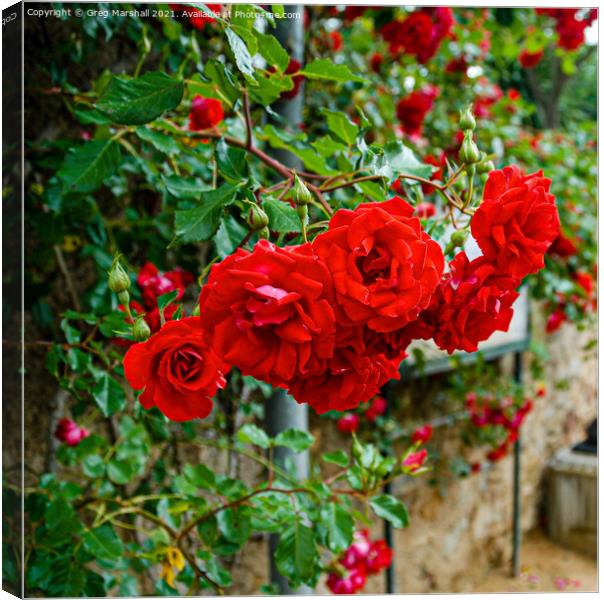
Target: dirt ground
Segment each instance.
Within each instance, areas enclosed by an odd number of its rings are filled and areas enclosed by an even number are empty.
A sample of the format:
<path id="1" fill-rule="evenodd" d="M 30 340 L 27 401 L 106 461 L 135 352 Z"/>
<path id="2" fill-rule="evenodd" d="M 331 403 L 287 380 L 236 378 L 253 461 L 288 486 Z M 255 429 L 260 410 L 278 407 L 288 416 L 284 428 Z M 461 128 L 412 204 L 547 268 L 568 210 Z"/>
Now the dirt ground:
<path id="1" fill-rule="evenodd" d="M 471 592 L 544 592 L 548 591 L 585 592 L 594 592 L 598 590 L 597 583 L 597 564 L 595 559 L 561 547 L 555 544 L 541 530 L 535 530 L 525 535 L 522 546 L 521 555 L 521 576 L 517 579 L 513 579 L 502 569 L 493 570 L 473 588 Z"/>

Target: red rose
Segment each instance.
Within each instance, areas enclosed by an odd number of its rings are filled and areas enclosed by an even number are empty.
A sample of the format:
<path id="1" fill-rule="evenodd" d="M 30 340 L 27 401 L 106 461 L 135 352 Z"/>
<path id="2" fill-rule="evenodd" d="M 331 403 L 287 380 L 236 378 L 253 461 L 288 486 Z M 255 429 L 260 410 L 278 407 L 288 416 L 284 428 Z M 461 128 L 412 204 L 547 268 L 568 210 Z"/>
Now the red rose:
<path id="1" fill-rule="evenodd" d="M 552 242 L 559 235 L 560 225 L 554 197 L 549 191 L 551 181 L 542 176 L 542 172 L 526 175 L 516 166 L 509 166 L 501 170 L 491 171 L 484 189 L 483 200 L 473 217 L 471 223 L 471 231 L 485 257 L 497 265 L 501 273 L 519 279 L 544 267 L 544 255 Z"/>
<path id="2" fill-rule="evenodd" d="M 393 550 L 386 544 L 385 540 L 380 539 L 373 542 L 368 556 L 366 560 L 366 569 L 368 574 L 376 574 L 380 571 L 389 567 L 391 564 L 393 556 Z"/>
<path id="3" fill-rule="evenodd" d="M 415 208 L 415 213 L 419 218 L 426 219 L 431 217 L 435 215 L 436 209 L 434 204 L 429 202 L 423 202 L 418 204 Z"/>
<path id="4" fill-rule="evenodd" d="M 157 267 L 151 262 L 146 262 L 141 269 L 137 277 L 137 283 L 140 287 L 145 305 L 150 309 L 157 309 L 157 299 L 162 295 L 178 289 L 176 300 L 182 298 L 185 288 L 195 280 L 192 274 L 178 268 L 172 271 L 160 273 Z"/>
<path id="5" fill-rule="evenodd" d="M 260 240 L 251 252 L 241 249 L 212 267 L 209 278 L 200 295 L 200 311 L 207 340 L 223 361 L 239 368 L 244 375 L 250 375 L 274 385 L 283 386 L 293 379 L 324 371 L 326 362 L 333 356 L 335 337 L 335 320 L 331 302 L 331 277 L 325 265 L 314 255 L 310 244 L 294 247 L 280 248 L 265 240 Z"/>
<path id="6" fill-rule="evenodd" d="M 413 473 L 423 466 L 427 458 L 427 450 L 423 449 L 416 452 L 410 452 L 402 462 L 403 469 L 409 473 Z"/>
<path id="7" fill-rule="evenodd" d="M 530 69 L 535 67 L 540 63 L 542 59 L 544 54 L 543 49 L 536 52 L 530 52 L 524 49 L 519 56 L 519 61 L 522 67 L 526 69 Z"/>
<path id="8" fill-rule="evenodd" d="M 222 373 L 227 371 L 204 341 L 200 317 L 190 317 L 166 323 L 159 332 L 151 336 L 146 342 L 135 344 L 129 349 L 124 358 L 124 369 L 127 380 L 134 389 L 139 390 L 145 388 L 139 399 L 144 408 L 148 409 L 155 406 L 168 418 L 174 421 L 184 421 L 208 416 L 212 408 L 212 399 L 218 388 L 223 388 L 226 383 Z"/>
<path id="9" fill-rule="evenodd" d="M 334 51 L 338 51 L 342 48 L 343 44 L 343 39 L 342 34 L 338 31 L 331 31 L 329 35 L 331 47 Z"/>
<path id="10" fill-rule="evenodd" d="M 381 67 L 384 61 L 384 58 L 382 54 L 378 52 L 376 52 L 371 56 L 370 63 L 371 68 L 374 72 L 379 73 L 381 69 Z"/>
<path id="11" fill-rule="evenodd" d="M 387 401 L 383 397 L 378 395 L 373 398 L 370 406 L 365 413 L 365 417 L 368 421 L 373 422 L 375 421 L 377 417 L 382 415 L 386 412 L 387 408 Z"/>
<path id="12" fill-rule="evenodd" d="M 291 99 L 298 95 L 302 84 L 305 79 L 303 75 L 294 75 L 292 79 L 294 87 L 290 90 L 282 92 L 280 96 L 281 99 Z M 302 64 L 298 60 L 291 58 L 285 71 L 283 72 L 287 75 L 292 75 L 299 72 L 302 66 Z"/>
<path id="13" fill-rule="evenodd" d="M 495 265 L 483 257 L 474 260 L 470 262 L 464 252 L 460 252 L 450 263 L 450 270 L 437 289 L 429 309 L 421 314 L 418 326 L 414 323 L 409 326 L 419 332 L 422 322 L 426 328 L 423 334 L 415 333 L 414 337 L 433 338 L 439 347 L 451 354 L 454 350 L 476 351 L 479 342 L 487 340 L 494 331 L 507 331 L 513 314 L 512 305 L 518 296 L 516 290 L 520 281 L 502 274 Z"/>
<path id="14" fill-rule="evenodd" d="M 359 416 L 355 413 L 347 413 L 340 418 L 337 422 L 337 427 L 340 432 L 347 433 L 356 432 L 360 424 L 360 420 Z"/>
<path id="15" fill-rule="evenodd" d="M 420 311 L 427 306 L 441 276 L 444 266 L 444 260 L 440 246 L 423 231 L 419 219 L 413 216 L 413 208 L 402 199 L 396 197 L 385 202 L 360 204 L 354 211 L 341 209 L 331 219 L 328 230 L 315 238 L 313 246 L 318 256 L 324 260 L 333 278 L 338 321 L 344 324 L 366 324 L 369 328 L 379 332 L 393 331 L 416 319 Z"/>
<path id="16" fill-rule="evenodd" d="M 465 74 L 469 66 L 468 62 L 463 55 L 457 58 L 452 59 L 448 62 L 445 68 L 445 73 L 460 73 Z"/>
<path id="17" fill-rule="evenodd" d="M 416 429 L 413 433 L 411 437 L 411 442 L 414 444 L 422 444 L 426 443 L 430 440 L 432 436 L 433 430 L 432 426 L 428 424 L 420 427 Z"/>
<path id="18" fill-rule="evenodd" d="M 552 333 L 558 330 L 561 326 L 567 319 L 567 315 L 562 307 L 555 310 L 548 318 L 546 325 L 546 329 L 547 333 Z"/>
<path id="19" fill-rule="evenodd" d="M 582 288 L 588 298 L 591 296 L 594 290 L 594 282 L 593 278 L 590 273 L 584 272 L 576 272 L 573 277 L 574 281 Z"/>
<path id="20" fill-rule="evenodd" d="M 423 122 L 428 112 L 432 109 L 434 101 L 438 94 L 438 89 L 433 86 L 427 86 L 421 90 L 413 92 L 406 97 L 400 100 L 397 105 L 397 117 L 401 123 L 403 130 L 410 135 L 417 135 L 421 134 Z"/>
<path id="21" fill-rule="evenodd" d="M 577 247 L 574 241 L 568 237 L 563 233 L 561 232 L 554 240 L 546 253 L 560 256 L 558 257 L 566 258 L 575 255 L 577 252 Z"/>
<path id="22" fill-rule="evenodd" d="M 416 11 L 402 21 L 399 20 L 388 23 L 380 31 L 385 41 L 389 43 L 389 49 L 392 54 L 397 54 L 401 51 L 414 56 L 422 63 L 430 58 L 429 52 L 432 42 L 434 25 L 431 17 L 423 12 Z"/>
<path id="23" fill-rule="evenodd" d="M 68 446 L 75 447 L 84 439 L 90 435 L 89 431 L 84 428 L 80 428 L 72 419 L 63 418 L 58 421 L 54 434 L 57 439 L 63 442 Z"/>
<path id="24" fill-rule="evenodd" d="M 521 95 L 519 91 L 513 88 L 510 88 L 507 93 L 507 95 L 508 99 L 514 102 L 515 101 L 521 98 Z"/>
<path id="25" fill-rule="evenodd" d="M 328 362 L 326 370 L 315 375 L 296 378 L 289 383 L 289 390 L 293 397 L 300 403 L 308 403 L 319 415 L 331 410 L 342 411 L 356 408 L 360 403 L 365 402 L 377 394 L 380 388 L 391 379 L 399 377 L 398 366 L 398 361 L 389 361 L 380 356 L 371 357 L 352 344 L 336 348 L 334 355 Z"/>
<path id="26" fill-rule="evenodd" d="M 578 21 L 574 15 L 566 14 L 563 17 L 559 18 L 556 26 L 556 30 L 558 34 L 558 46 L 570 51 L 575 50 L 583 44 L 585 40 L 585 36 L 584 32 L 589 23 L 586 20 Z"/>
<path id="27" fill-rule="evenodd" d="M 170 8 L 181 16 L 187 16 L 190 23 L 198 30 L 203 30 L 207 24 L 215 22 L 215 18 L 203 11 L 195 8 L 194 7 L 181 4 L 169 4 Z M 218 4 L 206 4 L 207 8 L 214 13 L 219 13 L 222 9 L 222 5 Z"/>
<path id="28" fill-rule="evenodd" d="M 193 131 L 199 131 L 213 128 L 224 119 L 224 113 L 222 105 L 219 100 L 212 98 L 206 98 L 198 95 L 193 98 L 191 109 L 189 116 L 189 129 Z"/>

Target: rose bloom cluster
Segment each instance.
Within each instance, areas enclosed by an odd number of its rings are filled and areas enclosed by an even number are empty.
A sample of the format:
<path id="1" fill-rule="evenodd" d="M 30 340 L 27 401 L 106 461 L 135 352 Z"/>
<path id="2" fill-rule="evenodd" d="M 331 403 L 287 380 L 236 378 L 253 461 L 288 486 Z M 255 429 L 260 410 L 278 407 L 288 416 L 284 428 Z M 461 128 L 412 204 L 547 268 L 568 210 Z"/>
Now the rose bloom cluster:
<path id="1" fill-rule="evenodd" d="M 389 51 L 394 57 L 402 53 L 414 56 L 420 63 L 424 64 L 436 54 L 444 38 L 450 34 L 454 21 L 453 11 L 446 7 L 426 7 L 414 11 L 404 19 L 395 20 L 388 23 L 381 28 L 380 32 L 384 39 L 389 45 Z"/>
<path id="2" fill-rule="evenodd" d="M 491 462 L 497 462 L 507 455 L 510 447 L 518 438 L 519 430 L 526 416 L 532 409 L 533 405 L 532 400 L 527 399 L 519 406 L 515 403 L 513 398 L 506 396 L 499 400 L 489 395 L 480 398 L 475 392 L 469 392 L 466 396 L 466 407 L 470 415 L 470 420 L 473 426 L 481 429 L 498 427 L 504 430 L 505 436 L 502 442 L 488 452 L 487 459 Z M 479 470 L 480 464 L 473 464 L 472 469 L 473 473 Z"/>
<path id="3" fill-rule="evenodd" d="M 159 310 L 157 303 L 157 299 L 164 294 L 177 290 L 175 301 L 180 300 L 184 294 L 185 288 L 193 282 L 194 278 L 192 274 L 180 268 L 161 273 L 155 264 L 147 261 L 140 270 L 136 280 L 142 296 L 142 303 L 135 300 L 130 302 L 130 308 L 134 316 L 143 315 L 152 333 L 159 331 L 161 326 Z M 178 308 L 177 304 L 171 303 L 164 310 L 164 320 L 171 320 Z M 114 342 L 122 346 L 130 346 L 131 342 L 122 338 L 114 338 Z M 124 306 L 120 305 L 120 310 L 124 310 Z"/>
<path id="4" fill-rule="evenodd" d="M 597 9 L 593 9 L 589 10 L 584 18 L 579 18 L 580 9 L 535 8 L 536 14 L 552 18 L 556 21 L 556 31 L 558 35 L 558 40 L 557 44 L 559 47 L 569 51 L 575 50 L 585 43 L 585 29 L 592 24 L 597 17 Z"/>
<path id="5" fill-rule="evenodd" d="M 146 342 L 133 346 L 124 359 L 125 375 L 135 389 L 145 389 L 140 399 L 145 407 L 157 406 L 172 420 L 185 420 L 209 415 L 212 397 L 225 383 L 224 375 L 234 366 L 243 374 L 287 390 L 300 403 L 308 403 L 318 413 L 350 410 L 374 397 L 386 382 L 399 376 L 399 368 L 411 340 L 433 338 L 437 345 L 450 353 L 456 350 L 476 351 L 478 343 L 488 338 L 496 330 L 507 330 L 522 277 L 543 268 L 543 255 L 559 232 L 558 215 L 548 181 L 538 173 L 526 176 L 514 166 L 490 173 L 482 202 L 472 219 L 472 232 L 484 255 L 470 262 L 463 251 L 454 258 L 447 271 L 441 246 L 426 233 L 412 206 L 399 197 L 376 203 L 361 203 L 354 210 L 340 209 L 333 215 L 326 230 L 309 243 L 281 248 L 264 239 L 257 242 L 252 251 L 241 248 L 212 267 L 199 299 L 200 316 L 169 322 Z"/>
<path id="6" fill-rule="evenodd" d="M 360 591 L 365 587 L 368 576 L 375 575 L 389 567 L 392 561 L 393 552 L 383 539 L 371 541 L 367 530 L 355 532 L 353 542 L 340 559 L 327 579 L 327 586 L 333 594 L 354 594 Z"/>

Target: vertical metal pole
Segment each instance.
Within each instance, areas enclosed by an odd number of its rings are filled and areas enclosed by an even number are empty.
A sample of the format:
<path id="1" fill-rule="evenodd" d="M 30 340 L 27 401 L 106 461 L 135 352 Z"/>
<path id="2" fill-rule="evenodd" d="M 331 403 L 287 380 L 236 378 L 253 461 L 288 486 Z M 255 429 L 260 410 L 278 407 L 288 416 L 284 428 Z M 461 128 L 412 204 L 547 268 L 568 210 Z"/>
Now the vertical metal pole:
<path id="1" fill-rule="evenodd" d="M 283 390 L 276 390 L 268 400 L 266 406 L 266 421 L 268 432 L 272 437 L 285 429 L 293 428 L 308 431 L 308 406 L 299 404 Z M 304 7 L 300 5 L 288 5 L 287 12 L 296 13 L 297 18 L 279 19 L 275 31 L 275 36 L 292 57 L 302 62 L 304 58 Z M 305 586 L 292 590 L 289 586 L 287 580 L 277 569 L 274 558 L 279 541 L 279 534 L 271 534 L 269 538 L 269 557 L 271 582 L 277 586 L 280 594 L 311 595 L 313 590 Z M 278 100 L 273 107 L 275 112 L 282 116 L 289 127 L 297 128 L 302 121 L 304 100 L 302 88 L 298 95 L 291 99 Z M 277 465 L 284 466 L 286 462 L 292 462 L 299 478 L 304 479 L 309 476 L 309 451 L 295 453 L 285 448 L 275 448 L 274 460 Z M 284 164 L 292 168 L 301 169 L 301 162 L 289 152 L 274 150 L 273 155 Z"/>
<path id="2" fill-rule="evenodd" d="M 517 441 L 514 443 L 513 462 L 513 531 L 512 564 L 512 573 L 514 577 L 520 576 L 520 557 L 521 535 L 521 438 L 519 432 Z M 518 384 L 522 383 L 522 352 L 516 352 L 514 358 L 514 379 Z"/>
<path id="3" fill-rule="evenodd" d="M 393 525 L 388 521 L 383 519 L 383 524 L 384 538 L 386 543 L 393 551 L 393 556 L 391 564 L 385 571 L 385 590 L 387 594 L 391 594 L 395 593 L 395 569 L 396 553 L 394 550 L 394 546 Z M 389 416 L 391 411 L 390 407 L 392 399 L 391 386 L 387 385 L 383 392 L 386 400 L 386 407 L 385 416 Z M 383 487 L 384 494 L 391 494 L 392 490 L 392 484 L 388 481 Z"/>

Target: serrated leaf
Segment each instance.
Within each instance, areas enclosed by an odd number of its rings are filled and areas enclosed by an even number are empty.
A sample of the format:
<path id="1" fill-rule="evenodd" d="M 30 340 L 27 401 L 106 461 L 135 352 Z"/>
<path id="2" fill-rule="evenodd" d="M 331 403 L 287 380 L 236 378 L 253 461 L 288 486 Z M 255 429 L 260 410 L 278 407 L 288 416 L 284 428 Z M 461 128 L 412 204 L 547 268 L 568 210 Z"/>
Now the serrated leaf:
<path id="1" fill-rule="evenodd" d="M 253 444 L 266 449 L 270 447 L 270 438 L 265 432 L 255 425 L 251 424 L 246 424 L 237 432 L 237 439 L 242 442 Z"/>
<path id="2" fill-rule="evenodd" d="M 274 442 L 275 446 L 281 446 L 286 447 L 296 452 L 301 452 L 311 447 L 314 442 L 314 438 L 310 433 L 300 430 L 291 428 L 293 429 L 288 429 L 281 432 L 275 437 Z"/>
<path id="3" fill-rule="evenodd" d="M 238 222 L 232 215 L 228 215 L 222 218 L 220 226 L 213 239 L 217 254 L 222 258 L 224 258 L 232 253 L 241 243 L 245 238 L 249 230 Z"/>
<path id="4" fill-rule="evenodd" d="M 351 121 L 347 115 L 341 112 L 324 109 L 322 112 L 326 117 L 327 125 L 331 132 L 335 134 L 340 139 L 348 144 L 349 146 L 355 144 L 359 131 L 359 127 Z"/>
<path id="5" fill-rule="evenodd" d="M 101 372 L 92 391 L 93 398 L 105 417 L 109 416 L 118 411 L 123 409 L 126 403 L 126 395 L 121 385 L 106 372 Z"/>
<path id="6" fill-rule="evenodd" d="M 173 175 L 168 177 L 163 177 L 163 181 L 166 188 L 170 194 L 179 199 L 185 200 L 190 199 L 199 199 L 204 191 L 213 189 L 203 182 L 193 177 L 185 177 Z"/>
<path id="7" fill-rule="evenodd" d="M 177 142 L 172 137 L 160 132 L 144 127 L 139 127 L 134 131 L 138 137 L 154 146 L 158 150 L 166 154 L 175 154 L 179 152 L 180 148 Z"/>
<path id="8" fill-rule="evenodd" d="M 236 65 L 243 75 L 250 81 L 254 81 L 254 69 L 252 57 L 245 42 L 243 40 L 232 28 L 228 27 L 224 31 L 234 56 Z"/>
<path id="9" fill-rule="evenodd" d="M 128 483 L 134 474 L 133 466 L 131 462 L 126 460 L 121 460 L 114 458 L 108 463 L 107 470 L 108 478 L 114 483 L 122 485 Z"/>
<path id="10" fill-rule="evenodd" d="M 269 65 L 275 66 L 279 72 L 283 72 L 287 67 L 289 63 L 289 56 L 286 50 L 281 45 L 278 40 L 274 36 L 261 33 L 254 29 L 253 34 L 257 37 L 259 52 Z"/>
<path id="11" fill-rule="evenodd" d="M 98 559 L 115 559 L 122 555 L 123 549 L 123 544 L 111 526 L 107 525 L 103 525 L 99 527 L 85 532 L 82 537 L 83 544 L 85 548 Z"/>
<path id="12" fill-rule="evenodd" d="M 347 65 L 337 64 L 328 59 L 317 59 L 305 66 L 301 73 L 309 79 L 319 79 L 340 82 L 350 82 L 367 83 L 367 80 L 353 73 Z"/>
<path id="13" fill-rule="evenodd" d="M 111 118 L 116 123 L 130 125 L 141 125 L 154 120 L 167 111 L 175 108 L 180 104 L 184 91 L 184 86 L 183 82 L 173 78 L 165 73 L 159 72 L 148 72 L 136 79 L 129 79 L 114 77 L 109 84 L 96 105 L 99 110 Z"/>
<path id="14" fill-rule="evenodd" d="M 240 148 L 234 148 L 227 145 L 222 138 L 216 145 L 216 158 L 219 171 L 224 178 L 231 183 L 238 183 L 247 177 L 247 169 L 246 152 Z"/>
<path id="15" fill-rule="evenodd" d="M 384 155 L 389 165 L 397 177 L 405 173 L 429 179 L 432 173 L 432 166 L 423 163 L 417 158 L 412 150 L 399 141 L 390 142 L 384 146 Z"/>
<path id="16" fill-rule="evenodd" d="M 269 229 L 278 233 L 301 232 L 301 222 L 296 210 L 288 204 L 273 198 L 265 198 L 262 204 L 262 208 L 266 213 L 269 219 Z"/>
<path id="17" fill-rule="evenodd" d="M 112 139 L 106 140 L 94 140 L 72 149 L 68 152 L 58 174 L 64 185 L 69 191 L 82 192 L 90 192 L 95 190 L 109 177 L 114 173 L 120 163 L 121 158 L 119 145 Z"/>
<path id="18" fill-rule="evenodd" d="M 220 188 L 202 193 L 199 206 L 194 208 L 175 212 L 175 237 L 170 246 L 180 243 L 194 243 L 210 239 L 215 233 L 219 226 L 224 207 L 233 202 L 235 198 L 236 188 L 228 184 L 224 184 Z"/>
<path id="19" fill-rule="evenodd" d="M 376 515 L 388 521 L 398 528 L 406 527 L 409 523 L 409 517 L 405 505 L 393 496 L 388 494 L 384 494 L 379 496 L 375 497 L 370 500 L 370 504 Z"/>

